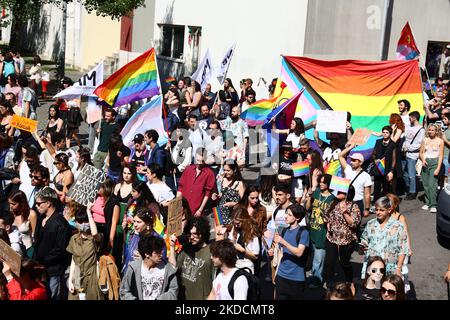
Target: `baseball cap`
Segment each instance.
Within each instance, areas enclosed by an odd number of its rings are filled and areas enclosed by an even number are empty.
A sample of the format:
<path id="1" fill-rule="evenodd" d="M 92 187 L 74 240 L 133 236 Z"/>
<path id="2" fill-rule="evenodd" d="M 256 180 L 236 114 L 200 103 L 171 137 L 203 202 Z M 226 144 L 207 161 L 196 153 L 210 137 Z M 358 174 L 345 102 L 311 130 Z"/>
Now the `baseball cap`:
<path id="1" fill-rule="evenodd" d="M 354 153 L 349 157 L 352 159 L 359 160 L 362 164 L 364 161 L 364 156 L 360 153 Z"/>
<path id="2" fill-rule="evenodd" d="M 141 134 L 136 134 L 134 137 L 133 142 L 136 143 L 142 143 L 144 140 L 144 136 Z"/>

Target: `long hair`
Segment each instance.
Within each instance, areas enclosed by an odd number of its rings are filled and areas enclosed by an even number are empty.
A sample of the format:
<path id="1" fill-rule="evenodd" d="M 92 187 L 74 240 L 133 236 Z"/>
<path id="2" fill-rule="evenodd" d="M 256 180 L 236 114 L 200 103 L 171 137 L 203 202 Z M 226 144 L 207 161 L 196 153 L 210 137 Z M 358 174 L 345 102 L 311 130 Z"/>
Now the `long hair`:
<path id="1" fill-rule="evenodd" d="M 243 243 L 246 244 L 250 243 L 254 238 L 258 236 L 258 233 L 256 225 L 246 209 L 241 207 L 237 207 L 232 211 L 233 220 L 241 220 L 241 235 L 243 238 Z M 237 231 L 234 227 L 234 238 L 237 239 Z"/>
<path id="2" fill-rule="evenodd" d="M 305 133 L 305 129 L 303 121 L 301 118 L 296 117 L 292 120 L 294 121 L 296 125 L 294 130 L 288 130 L 291 132 L 295 132 L 293 133 L 297 136 L 301 136 L 300 135 Z"/>
<path id="3" fill-rule="evenodd" d="M 239 181 L 243 182 L 243 180 L 242 175 L 240 171 L 237 163 L 236 160 L 232 159 L 227 159 L 224 164 L 224 166 L 228 166 L 233 172 L 233 176 L 231 178 L 232 183 L 236 182 L 234 181 Z"/>
<path id="4" fill-rule="evenodd" d="M 392 274 L 388 276 L 387 276 L 385 280 L 382 283 L 387 282 L 393 285 L 396 289 L 396 300 L 405 300 L 405 290 L 404 283 L 401 277 L 396 274 Z"/>
<path id="5" fill-rule="evenodd" d="M 277 176 L 274 172 L 273 174 L 267 175 L 261 175 L 260 183 L 261 193 L 261 197 L 264 202 L 270 202 L 273 196 L 272 191 L 274 187 L 277 183 Z"/>
<path id="6" fill-rule="evenodd" d="M 378 261 L 383 263 L 384 269 L 386 265 L 385 262 L 382 257 L 378 256 L 370 256 L 367 262 L 367 271 L 374 262 Z M 370 274 L 366 272 L 365 278 L 362 283 L 362 288 L 365 288 L 367 285 L 367 283 L 370 278 Z M 386 274 L 384 274 L 381 280 L 381 284 L 385 279 Z"/>
<path id="7" fill-rule="evenodd" d="M 266 212 L 265 207 L 260 204 L 259 201 L 260 190 L 258 186 L 254 185 L 250 185 L 245 191 L 243 197 L 239 203 L 238 206 L 243 207 L 241 208 L 247 209 L 249 206 L 249 202 L 248 197 L 249 199 L 250 194 L 255 192 L 258 193 L 258 202 L 253 212 L 254 212 L 252 216 L 251 217 L 254 221 L 258 227 L 258 232 L 261 233 L 264 231 L 266 224 L 267 220 L 267 216 Z"/>
<path id="8" fill-rule="evenodd" d="M 310 168 L 311 176 L 315 169 L 319 169 L 323 174 L 324 171 L 322 158 L 319 152 L 315 150 L 314 149 L 311 153 L 311 161 Z"/>
<path id="9" fill-rule="evenodd" d="M 391 125 L 395 124 L 399 130 L 400 129 L 403 132 L 405 132 L 405 126 L 403 121 L 400 115 L 395 113 L 390 114 L 389 123 Z"/>
<path id="10" fill-rule="evenodd" d="M 48 110 L 48 120 L 55 119 L 56 121 L 59 117 L 60 119 L 60 112 L 58 107 L 54 105 L 51 105 Z M 55 111 L 55 115 L 53 118 L 50 113 L 51 109 L 54 109 Z"/>
<path id="11" fill-rule="evenodd" d="M 121 184 L 124 182 L 123 177 L 123 173 L 125 168 L 127 168 L 130 172 L 132 176 L 132 183 L 134 183 L 137 179 L 137 171 L 135 166 L 131 166 L 130 164 L 126 163 L 124 164 L 123 164 L 120 176 L 119 177 L 118 183 Z"/>
<path id="12" fill-rule="evenodd" d="M 106 203 L 110 199 L 114 189 L 114 182 L 108 178 L 99 186 L 103 189 L 103 197 Z"/>
<path id="13" fill-rule="evenodd" d="M 152 193 L 145 182 L 141 181 L 135 181 L 132 185 L 132 189 L 140 193 L 140 196 L 136 200 L 137 208 L 148 208 L 151 203 L 157 203 Z"/>
<path id="14" fill-rule="evenodd" d="M 30 207 L 29 207 L 26 195 L 23 191 L 19 190 L 18 190 L 14 192 L 8 197 L 8 200 L 12 201 L 19 204 L 19 208 L 18 211 L 23 218 L 25 220 L 29 220 L 28 219 L 30 212 Z"/>
<path id="15" fill-rule="evenodd" d="M 425 135 L 428 139 L 429 137 L 428 130 L 430 127 L 434 127 L 436 132 L 436 137 L 438 138 L 442 138 L 442 132 L 437 125 L 433 123 L 433 124 L 428 125 L 427 129 L 426 127 L 426 133 Z"/>
<path id="16" fill-rule="evenodd" d="M 78 155 L 80 160 L 78 164 L 77 170 L 80 170 L 87 164 L 94 166 L 93 165 L 90 152 L 90 149 L 85 147 L 81 147 L 78 151 Z"/>
<path id="17" fill-rule="evenodd" d="M 389 193 L 385 196 L 389 198 L 392 204 L 392 210 L 393 212 L 397 211 L 398 207 L 400 203 L 400 201 L 399 197 L 391 193 Z"/>

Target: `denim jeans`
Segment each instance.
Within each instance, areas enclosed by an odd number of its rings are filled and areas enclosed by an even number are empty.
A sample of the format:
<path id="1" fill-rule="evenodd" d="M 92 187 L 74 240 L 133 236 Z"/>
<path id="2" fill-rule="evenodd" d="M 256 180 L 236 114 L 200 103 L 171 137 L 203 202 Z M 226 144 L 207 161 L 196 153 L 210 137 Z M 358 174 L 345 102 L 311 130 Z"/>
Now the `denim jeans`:
<path id="1" fill-rule="evenodd" d="M 67 298 L 67 293 L 65 297 L 64 298 L 64 293 L 66 292 L 65 288 L 66 286 L 65 282 L 64 275 L 60 275 L 56 276 L 49 276 L 47 279 L 47 286 L 48 296 L 50 300 L 66 300 Z"/>
<path id="2" fill-rule="evenodd" d="M 325 256 L 326 250 L 317 248 L 315 246 L 312 242 L 311 244 L 312 251 L 313 257 L 312 268 L 311 272 L 312 272 L 313 281 L 317 281 L 321 283 L 323 282 L 323 276 L 322 276 L 324 265 Z"/>
<path id="3" fill-rule="evenodd" d="M 449 172 L 450 166 L 449 159 L 446 157 L 445 156 L 443 162 L 445 173 L 443 174 L 447 177 L 449 176 Z"/>
<path id="4" fill-rule="evenodd" d="M 409 193 L 415 193 L 417 192 L 416 187 L 416 166 L 417 160 L 406 157 L 406 167 L 404 171 L 404 175 L 403 177 L 407 188 L 409 188 Z"/>

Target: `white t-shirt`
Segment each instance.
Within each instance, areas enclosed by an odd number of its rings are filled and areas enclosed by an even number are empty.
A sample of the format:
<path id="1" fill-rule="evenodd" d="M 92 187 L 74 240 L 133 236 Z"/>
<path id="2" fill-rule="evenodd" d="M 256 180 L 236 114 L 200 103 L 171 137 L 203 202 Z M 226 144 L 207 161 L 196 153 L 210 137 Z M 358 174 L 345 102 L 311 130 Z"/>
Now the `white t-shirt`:
<path id="1" fill-rule="evenodd" d="M 260 251 L 260 247 L 259 242 L 257 237 L 254 237 L 252 241 L 245 245 L 245 249 L 250 252 L 251 252 L 256 255 L 259 255 Z M 254 265 L 253 261 L 245 257 L 242 259 L 238 259 L 236 263 L 236 267 L 241 269 L 242 268 L 249 268 L 252 272 L 254 275 Z M 239 239 L 240 235 L 238 234 L 236 239 L 234 239 L 233 231 L 229 233 L 229 237 L 227 238 L 233 242 L 237 241 Z"/>
<path id="2" fill-rule="evenodd" d="M 401 115 L 401 117 L 405 126 L 405 132 L 411 125 L 409 119 L 409 114 L 405 114 L 407 115 Z"/>
<path id="3" fill-rule="evenodd" d="M 286 141 L 288 141 L 292 142 L 292 146 L 294 149 L 299 148 L 300 145 L 299 144 L 301 140 L 305 138 L 304 134 L 300 134 L 300 136 L 298 136 L 294 133 L 289 133 L 286 139 Z"/>
<path id="4" fill-rule="evenodd" d="M 234 283 L 234 299 L 232 299 L 229 293 L 228 288 L 229 283 L 231 279 L 234 274 L 238 269 L 234 267 L 229 274 L 225 276 L 223 272 L 220 272 L 214 280 L 213 283 L 213 287 L 215 292 L 216 300 L 247 300 L 248 284 L 247 279 L 243 276 L 238 277 Z"/>
<path id="5" fill-rule="evenodd" d="M 171 189 L 165 183 L 153 184 L 147 182 L 147 185 L 158 203 L 161 204 L 164 202 L 174 199 L 175 197 Z"/>
<path id="6" fill-rule="evenodd" d="M 141 279 L 143 294 L 143 300 L 155 300 L 161 294 L 163 290 L 164 278 L 165 270 L 163 262 L 156 267 L 149 270 L 142 261 L 141 268 Z"/>
<path id="7" fill-rule="evenodd" d="M 354 201 L 364 200 L 364 188 L 372 186 L 373 183 L 370 176 L 367 172 L 362 172 L 358 177 L 352 184 L 355 190 L 355 194 Z M 359 172 L 355 172 L 351 167 L 352 166 L 348 165 L 347 166 L 344 172 L 345 176 L 345 178 L 350 180 L 351 181 L 357 176 Z"/>

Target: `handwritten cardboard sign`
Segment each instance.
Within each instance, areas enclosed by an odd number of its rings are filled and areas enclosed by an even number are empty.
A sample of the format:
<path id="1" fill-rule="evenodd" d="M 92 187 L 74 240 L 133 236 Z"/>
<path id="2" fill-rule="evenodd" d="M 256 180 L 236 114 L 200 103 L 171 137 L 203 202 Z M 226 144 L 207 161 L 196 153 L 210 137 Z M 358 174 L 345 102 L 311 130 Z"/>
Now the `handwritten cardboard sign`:
<path id="1" fill-rule="evenodd" d="M 82 205 L 86 206 L 90 203 L 94 202 L 97 192 L 100 186 L 106 179 L 106 175 L 103 171 L 99 170 L 94 167 L 90 165 L 86 164 L 83 168 L 75 182 L 69 190 L 68 195 L 72 200 Z"/>
<path id="2" fill-rule="evenodd" d="M 38 125 L 38 121 L 29 119 L 30 118 L 22 117 L 20 116 L 15 114 L 12 118 L 10 124 L 13 127 L 22 130 L 30 132 L 33 132 L 37 130 Z"/>
<path id="3" fill-rule="evenodd" d="M 368 141 L 371 135 L 372 131 L 366 128 L 357 128 L 349 141 L 349 143 L 361 146 L 361 145 L 365 145 Z"/>
<path id="4" fill-rule="evenodd" d="M 10 247 L 7 243 L 0 239 L 0 256 L 1 260 L 5 261 L 10 267 L 12 272 L 17 276 L 20 276 L 21 260 L 21 256 Z"/>
<path id="5" fill-rule="evenodd" d="M 182 199 L 181 197 L 177 197 L 169 202 L 168 210 L 168 214 L 167 233 L 169 235 L 176 234 L 176 236 L 180 236 L 182 233 L 182 217 L 183 213 L 182 206 Z"/>
<path id="6" fill-rule="evenodd" d="M 345 133 L 346 131 L 347 116 L 347 112 L 343 111 L 319 110 L 317 112 L 317 119 L 316 130 L 320 132 L 326 132 Z"/>

